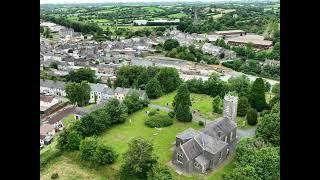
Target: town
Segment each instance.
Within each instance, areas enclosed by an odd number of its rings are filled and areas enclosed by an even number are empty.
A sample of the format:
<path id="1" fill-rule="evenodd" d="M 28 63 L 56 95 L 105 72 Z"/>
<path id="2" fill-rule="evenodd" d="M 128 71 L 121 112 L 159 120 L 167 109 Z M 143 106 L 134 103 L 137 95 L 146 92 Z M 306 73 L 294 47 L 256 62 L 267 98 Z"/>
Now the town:
<path id="1" fill-rule="evenodd" d="M 278 2 L 256 3 L 257 7 L 239 3 L 208 3 L 195 3 L 121 4 L 113 3 L 103 6 L 99 4 L 79 5 L 42 5 L 40 13 L 40 130 L 41 179 L 71 178 L 84 179 L 133 179 L 177 179 L 209 177 L 211 179 L 241 179 L 241 174 L 253 170 L 252 178 L 267 179 L 279 177 L 279 127 L 280 88 L 279 23 L 274 19 L 278 18 L 279 9 Z M 268 19 L 261 22 L 264 29 L 257 30 L 248 25 L 229 25 L 223 21 L 225 17 L 247 21 L 247 16 L 241 17 L 246 13 L 259 14 L 259 17 Z M 270 162 L 270 166 L 246 159 L 244 155 Z M 255 168 L 268 169 L 268 173 L 255 170 Z M 141 154 L 145 159 L 137 159 L 136 154 Z M 211 30 L 203 27 L 211 23 Z M 226 24 L 217 28 L 218 22 Z M 135 6 L 140 6 L 142 10 L 137 10 Z M 242 149 L 242 154 L 238 154 L 238 149 Z M 121 12 L 115 16 L 115 10 Z M 264 158 L 261 154 L 267 154 Z"/>

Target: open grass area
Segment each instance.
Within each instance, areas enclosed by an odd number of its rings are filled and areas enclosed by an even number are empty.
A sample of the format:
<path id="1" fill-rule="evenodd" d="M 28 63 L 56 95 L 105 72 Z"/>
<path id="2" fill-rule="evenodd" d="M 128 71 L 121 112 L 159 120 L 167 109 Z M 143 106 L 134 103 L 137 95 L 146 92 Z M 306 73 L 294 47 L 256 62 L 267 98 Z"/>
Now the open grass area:
<path id="1" fill-rule="evenodd" d="M 212 113 L 212 97 L 204 94 L 200 94 L 190 93 L 190 97 L 192 102 L 192 105 L 191 110 L 198 110 L 203 117 L 210 119 L 214 119 L 219 117 L 222 116 L 215 113 Z M 162 106 L 166 106 L 167 102 L 169 104 L 169 108 L 173 108 L 172 105 L 173 100 L 175 95 L 176 95 L 176 91 L 171 93 L 170 93 L 159 98 L 151 101 L 152 104 L 156 104 Z"/>
<path id="2" fill-rule="evenodd" d="M 151 13 L 156 12 L 164 12 L 165 10 L 161 8 L 152 6 L 149 6 L 141 8 Z"/>
<path id="3" fill-rule="evenodd" d="M 178 19 L 184 17 L 189 16 L 187 14 L 183 13 L 178 13 L 174 14 L 168 15 L 168 18 Z"/>
<path id="4" fill-rule="evenodd" d="M 276 95 L 270 92 L 267 92 L 266 94 L 265 92 L 266 102 L 269 103 L 271 99 Z"/>
<path id="5" fill-rule="evenodd" d="M 84 107 L 85 109 L 90 110 L 97 104 L 93 103 L 91 104 L 90 104 Z"/>
<path id="6" fill-rule="evenodd" d="M 71 114 L 69 115 L 63 119 L 63 123 L 66 128 L 67 128 L 75 121 L 74 116 L 74 114 Z"/>

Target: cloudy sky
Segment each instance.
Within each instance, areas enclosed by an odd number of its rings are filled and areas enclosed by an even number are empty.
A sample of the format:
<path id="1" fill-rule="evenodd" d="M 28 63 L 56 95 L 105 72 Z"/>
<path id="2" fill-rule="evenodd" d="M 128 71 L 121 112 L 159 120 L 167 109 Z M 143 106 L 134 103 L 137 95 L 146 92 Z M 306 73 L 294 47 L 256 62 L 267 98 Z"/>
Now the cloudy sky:
<path id="1" fill-rule="evenodd" d="M 47 4 L 64 3 L 94 3 L 111 2 L 159 2 L 163 1 L 167 2 L 172 0 L 40 0 L 40 4 Z M 225 0 L 194 0 L 197 1 L 210 1 L 214 2 L 221 1 L 227 1 Z M 187 1 L 185 0 L 173 0 L 176 1 Z M 187 0 L 189 1 L 191 0 Z"/>

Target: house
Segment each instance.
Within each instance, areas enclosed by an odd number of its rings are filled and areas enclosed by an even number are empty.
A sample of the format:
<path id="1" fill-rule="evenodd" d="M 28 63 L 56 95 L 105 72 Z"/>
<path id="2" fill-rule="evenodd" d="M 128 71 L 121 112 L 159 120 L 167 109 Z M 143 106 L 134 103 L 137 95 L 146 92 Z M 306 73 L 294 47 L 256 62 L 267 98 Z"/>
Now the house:
<path id="1" fill-rule="evenodd" d="M 103 98 L 103 93 L 107 91 L 106 90 L 108 87 L 104 84 L 98 84 L 100 83 L 96 84 L 90 83 L 91 92 L 90 93 L 90 98 L 89 103 L 95 103 L 99 104 L 100 103 L 102 98 Z"/>
<path id="2" fill-rule="evenodd" d="M 146 20 L 134 20 L 133 23 L 134 25 L 138 25 L 138 26 L 142 25 L 146 25 L 148 21 Z"/>
<path id="3" fill-rule="evenodd" d="M 128 88 L 117 87 L 114 91 L 114 94 L 115 98 L 119 100 L 120 101 L 124 100 L 124 97 L 129 93 L 130 89 Z"/>
<path id="4" fill-rule="evenodd" d="M 236 53 L 233 51 L 227 49 L 221 48 L 223 47 L 216 46 L 210 43 L 206 43 L 202 46 L 201 50 L 206 53 L 211 54 L 211 55 L 219 57 L 222 53 L 224 55 L 223 59 L 235 59 L 236 57 Z"/>
<path id="5" fill-rule="evenodd" d="M 54 81 L 50 80 L 40 79 L 40 93 L 42 93 L 48 95 L 66 96 L 65 87 L 65 82 L 59 81 Z"/>
<path id="6" fill-rule="evenodd" d="M 51 95 L 44 95 L 40 94 L 40 113 L 45 113 L 50 109 L 59 103 L 59 101 Z"/>
<path id="7" fill-rule="evenodd" d="M 224 31 L 215 31 L 215 34 L 220 35 L 227 38 L 230 37 L 236 37 L 246 35 L 246 32 L 242 30 L 228 30 Z"/>
<path id="8" fill-rule="evenodd" d="M 236 119 L 238 98 L 234 96 L 226 95 L 224 99 L 224 108 L 223 117 L 217 119 L 205 125 L 203 129 L 199 131 L 190 128 L 186 130 L 181 133 L 177 134 L 176 138 L 175 149 L 173 155 L 172 162 L 178 169 L 188 173 L 194 172 L 201 173 L 205 173 L 210 170 L 214 169 L 227 159 L 231 152 L 235 150 L 236 140 L 236 128 L 237 130 Z"/>
<path id="9" fill-rule="evenodd" d="M 254 47 L 255 48 L 261 50 L 266 49 L 270 49 L 268 48 L 272 47 L 272 41 L 266 40 L 264 40 L 264 37 L 259 35 L 253 34 L 247 34 L 249 35 L 240 36 L 227 39 L 226 42 L 231 45 L 236 46 L 243 46 L 249 43 L 252 43 Z"/>
<path id="10" fill-rule="evenodd" d="M 40 135 L 40 148 L 44 147 L 45 143 L 45 141 L 44 141 L 46 136 L 44 135 Z"/>

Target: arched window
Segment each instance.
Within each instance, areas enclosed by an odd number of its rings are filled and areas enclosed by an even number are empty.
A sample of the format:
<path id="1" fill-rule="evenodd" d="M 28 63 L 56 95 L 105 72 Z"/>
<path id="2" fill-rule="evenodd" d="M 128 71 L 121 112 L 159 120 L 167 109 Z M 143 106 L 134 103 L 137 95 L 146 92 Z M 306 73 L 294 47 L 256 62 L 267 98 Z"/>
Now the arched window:
<path id="1" fill-rule="evenodd" d="M 181 163 L 182 163 L 183 159 L 183 155 L 180 151 L 177 155 L 177 161 Z"/>
<path id="2" fill-rule="evenodd" d="M 194 167 L 198 169 L 201 169 L 201 165 L 197 162 L 194 162 Z"/>

